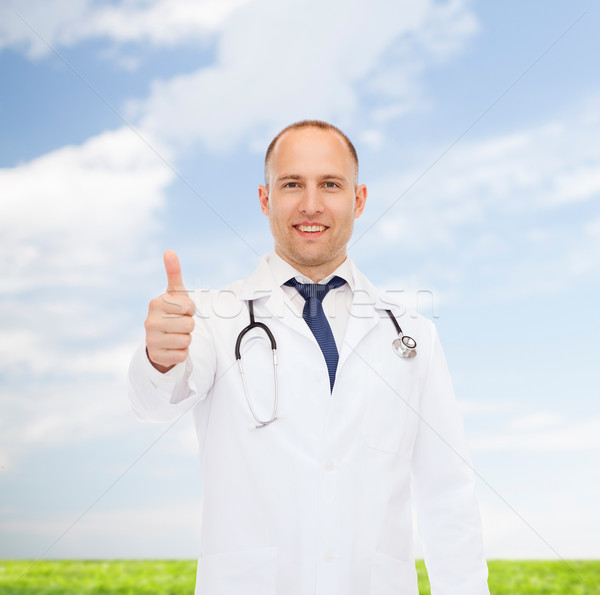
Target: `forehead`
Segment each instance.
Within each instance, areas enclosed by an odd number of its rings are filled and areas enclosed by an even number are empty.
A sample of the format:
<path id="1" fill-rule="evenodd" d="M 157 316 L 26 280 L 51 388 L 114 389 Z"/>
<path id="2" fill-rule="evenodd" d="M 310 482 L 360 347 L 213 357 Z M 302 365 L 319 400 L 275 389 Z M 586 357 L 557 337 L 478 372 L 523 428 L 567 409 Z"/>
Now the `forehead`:
<path id="1" fill-rule="evenodd" d="M 355 164 L 349 149 L 342 137 L 334 131 L 310 127 L 301 129 L 290 130 L 281 137 L 275 146 L 271 158 L 270 169 L 272 174 L 276 176 L 282 173 L 302 173 L 306 175 L 321 173 L 325 172 L 330 173 L 336 172 L 350 177 L 354 176 Z"/>

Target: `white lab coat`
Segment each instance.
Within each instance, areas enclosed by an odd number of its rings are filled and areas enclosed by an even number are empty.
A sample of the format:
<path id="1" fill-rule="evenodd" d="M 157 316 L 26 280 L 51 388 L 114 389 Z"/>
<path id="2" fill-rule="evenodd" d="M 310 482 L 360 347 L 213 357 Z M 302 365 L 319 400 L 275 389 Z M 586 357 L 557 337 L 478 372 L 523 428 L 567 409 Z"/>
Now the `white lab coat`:
<path id="1" fill-rule="evenodd" d="M 253 275 L 221 292 L 194 293 L 198 309 L 189 360 L 162 376 L 148 363 L 143 347 L 134 356 L 130 371 L 130 399 L 140 418 L 168 421 L 191 408 L 196 424 L 202 471 L 202 519 L 196 593 L 206 595 L 414 595 L 418 593 L 413 553 L 411 503 L 415 505 L 433 595 L 489 595 L 474 481 L 461 422 L 443 354 L 434 325 L 416 313 L 408 313 L 386 300 L 353 265 L 355 296 L 340 356 L 334 389 L 331 395 L 327 368 L 319 346 L 304 320 L 291 309 L 280 287 L 275 286 L 265 257 Z M 256 320 L 267 323 L 278 343 L 279 419 L 263 429 L 255 429 L 233 353 L 237 335 L 250 322 L 245 300 L 254 298 Z M 250 332 L 244 342 L 244 363 L 250 395 L 260 417 L 269 419 L 273 401 L 272 351 L 259 331 Z M 400 359 L 390 346 L 397 333 L 384 309 L 393 309 L 405 334 L 416 338 L 418 354 L 414 359 Z"/>

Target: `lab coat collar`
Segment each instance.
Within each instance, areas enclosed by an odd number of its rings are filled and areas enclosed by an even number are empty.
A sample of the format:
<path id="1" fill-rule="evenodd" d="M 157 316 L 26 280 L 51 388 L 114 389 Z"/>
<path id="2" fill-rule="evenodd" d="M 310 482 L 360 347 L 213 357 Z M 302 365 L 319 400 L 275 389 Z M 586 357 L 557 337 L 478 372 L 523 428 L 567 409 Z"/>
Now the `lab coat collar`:
<path id="1" fill-rule="evenodd" d="M 276 284 L 269 266 L 269 255 L 263 255 L 258 266 L 251 275 L 247 279 L 243 281 L 239 295 L 240 299 L 245 300 L 255 300 L 267 297 L 271 298 L 273 291 L 276 287 Z"/>
<path id="2" fill-rule="evenodd" d="M 347 358 L 358 345 L 361 340 L 377 323 L 383 311 L 391 307 L 384 297 L 359 270 L 351 259 L 349 262 L 354 284 L 354 293 L 352 306 L 340 355 L 338 370 L 342 367 Z M 298 316 L 286 302 L 283 290 L 277 283 L 273 276 L 269 263 L 270 255 L 264 255 L 253 274 L 243 282 L 239 295 L 241 300 L 256 300 L 257 313 L 259 308 L 264 307 L 268 312 L 269 316 L 280 320 L 315 343 L 314 337 L 302 318 Z"/>
<path id="3" fill-rule="evenodd" d="M 361 341 L 377 324 L 383 310 L 391 308 L 383 299 L 382 295 L 360 271 L 352 261 L 350 261 L 354 282 L 354 293 L 352 306 L 340 354 L 338 365 L 338 374 L 348 359 L 356 349 Z"/>
<path id="4" fill-rule="evenodd" d="M 282 297 L 281 287 L 276 282 L 273 276 L 269 263 L 270 255 L 264 255 L 255 271 L 243 282 L 239 296 L 243 300 L 258 299 L 266 297 L 277 300 L 279 293 Z M 348 259 L 349 266 L 351 272 L 356 301 L 356 294 L 362 294 L 363 299 L 362 303 L 371 303 L 375 308 L 382 309 L 390 307 L 383 301 L 380 293 L 359 270 L 352 260 Z"/>
<path id="5" fill-rule="evenodd" d="M 383 293 L 377 289 L 357 267 L 354 262 L 349 260 L 354 281 L 354 292 L 353 305 L 361 305 L 361 307 L 366 307 L 366 304 L 370 304 L 374 310 L 381 310 L 390 309 L 390 303 L 386 301 Z"/>
<path id="6" fill-rule="evenodd" d="M 257 315 L 263 316 L 262 308 L 266 309 L 268 317 L 277 319 L 316 343 L 314 337 L 302 317 L 297 315 L 293 309 L 286 301 L 283 290 L 274 277 L 269 264 L 270 255 L 264 255 L 255 271 L 243 282 L 239 296 L 241 300 L 256 300 L 255 305 Z"/>

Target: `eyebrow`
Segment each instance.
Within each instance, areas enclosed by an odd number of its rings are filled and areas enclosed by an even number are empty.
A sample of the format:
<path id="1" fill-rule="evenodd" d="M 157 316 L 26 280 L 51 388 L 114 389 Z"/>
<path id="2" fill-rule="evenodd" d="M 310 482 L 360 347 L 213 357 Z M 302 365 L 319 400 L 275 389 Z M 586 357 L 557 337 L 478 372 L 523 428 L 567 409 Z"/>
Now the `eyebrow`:
<path id="1" fill-rule="evenodd" d="M 299 180 L 303 179 L 303 176 L 298 175 L 294 174 L 285 174 L 277 178 L 277 182 L 283 181 L 284 180 Z"/>
<path id="2" fill-rule="evenodd" d="M 345 177 L 334 174 L 330 174 L 328 175 L 324 175 L 319 178 L 322 180 L 331 180 L 336 181 L 343 182 L 347 181 Z"/>
<path id="3" fill-rule="evenodd" d="M 346 181 L 345 177 L 334 174 L 326 174 L 322 175 L 317 178 L 321 181 L 326 180 L 330 180 L 342 182 Z M 277 178 L 277 183 L 285 180 L 302 180 L 306 177 L 296 174 L 285 174 Z"/>

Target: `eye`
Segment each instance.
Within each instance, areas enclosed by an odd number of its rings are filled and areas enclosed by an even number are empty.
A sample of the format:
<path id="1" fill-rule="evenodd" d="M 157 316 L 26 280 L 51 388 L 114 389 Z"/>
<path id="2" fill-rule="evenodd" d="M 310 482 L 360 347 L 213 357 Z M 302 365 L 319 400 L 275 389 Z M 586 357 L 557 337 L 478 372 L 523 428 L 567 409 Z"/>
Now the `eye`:
<path id="1" fill-rule="evenodd" d="M 324 183 L 326 189 L 334 189 L 338 187 L 338 184 L 335 182 L 329 181 Z"/>
<path id="2" fill-rule="evenodd" d="M 288 182 L 283 185 L 284 188 L 297 188 L 298 184 L 297 182 Z"/>

